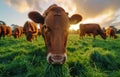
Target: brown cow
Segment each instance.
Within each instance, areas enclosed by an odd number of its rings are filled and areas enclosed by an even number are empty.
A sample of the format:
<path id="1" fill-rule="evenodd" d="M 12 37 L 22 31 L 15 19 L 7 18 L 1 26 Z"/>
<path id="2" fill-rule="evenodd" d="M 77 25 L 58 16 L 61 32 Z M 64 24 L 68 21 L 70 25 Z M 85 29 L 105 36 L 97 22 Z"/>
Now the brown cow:
<path id="1" fill-rule="evenodd" d="M 78 14 L 76 14 L 70 17 L 68 17 L 68 13 L 61 7 L 55 4 L 54 4 L 50 6 L 43 14 L 42 16 L 39 12 L 35 11 L 33 11 L 28 14 L 29 18 L 33 20 L 34 22 L 42 24 L 40 26 L 42 35 L 44 39 L 46 45 L 47 53 L 47 61 L 52 64 L 63 64 L 66 60 L 67 57 L 66 52 L 66 46 L 68 34 L 68 30 L 70 26 L 70 24 L 76 24 L 80 21 L 82 20 L 82 16 Z"/>
<path id="2" fill-rule="evenodd" d="M 37 24 L 36 23 L 27 21 L 24 25 L 23 30 L 26 36 L 26 39 L 31 42 L 32 42 L 34 38 L 35 36 L 37 40 L 38 32 Z"/>
<path id="3" fill-rule="evenodd" d="M 0 31 L 1 29 L 0 36 L 0 40 L 2 36 L 4 39 L 6 34 L 7 33 L 6 28 L 6 26 L 4 25 L 0 25 Z"/>
<path id="4" fill-rule="evenodd" d="M 9 36 L 9 38 L 12 34 L 12 30 L 11 27 L 4 25 L 0 25 L 0 30 L 1 30 L 0 34 L 0 38 L 3 37 L 4 39 L 5 36 Z"/>
<path id="5" fill-rule="evenodd" d="M 22 36 L 23 34 L 23 27 L 19 26 L 15 28 L 13 34 L 14 38 L 16 39 Z"/>
<path id="6" fill-rule="evenodd" d="M 112 28 L 110 27 L 106 29 L 106 35 L 110 37 L 115 39 L 119 37 L 117 36 L 115 30 Z"/>
<path id="7" fill-rule="evenodd" d="M 6 35 L 10 37 L 12 34 L 12 30 L 10 26 L 6 26 Z"/>
<path id="8" fill-rule="evenodd" d="M 106 34 L 101 30 L 103 29 L 101 29 L 99 24 L 91 23 L 87 23 L 89 24 L 80 24 L 80 35 L 82 39 L 83 39 L 83 38 L 85 35 L 86 34 L 90 35 L 89 34 L 91 35 L 92 34 L 94 38 L 94 40 L 96 35 L 100 35 L 105 41 L 106 37 Z"/>

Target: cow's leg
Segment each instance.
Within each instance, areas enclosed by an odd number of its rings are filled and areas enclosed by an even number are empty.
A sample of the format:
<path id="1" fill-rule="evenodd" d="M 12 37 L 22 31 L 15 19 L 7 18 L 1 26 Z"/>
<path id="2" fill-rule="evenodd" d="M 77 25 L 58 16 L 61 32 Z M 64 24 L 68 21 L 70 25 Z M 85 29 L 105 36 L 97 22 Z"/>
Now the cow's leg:
<path id="1" fill-rule="evenodd" d="M 82 33 L 80 33 L 80 39 L 82 39 L 83 35 L 82 37 Z"/>
<path id="2" fill-rule="evenodd" d="M 83 37 L 85 37 L 85 33 L 81 33 L 80 36 L 83 41 Z"/>
<path id="3" fill-rule="evenodd" d="M 95 40 L 96 37 L 95 36 L 97 35 L 93 34 L 93 39 Z"/>

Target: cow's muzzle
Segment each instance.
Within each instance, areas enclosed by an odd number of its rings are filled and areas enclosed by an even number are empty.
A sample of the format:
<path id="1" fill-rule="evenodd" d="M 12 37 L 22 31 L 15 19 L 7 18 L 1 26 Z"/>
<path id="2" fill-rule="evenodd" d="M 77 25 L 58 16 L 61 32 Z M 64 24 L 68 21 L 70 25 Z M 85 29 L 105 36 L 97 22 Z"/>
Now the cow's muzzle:
<path id="1" fill-rule="evenodd" d="M 66 60 L 67 57 L 66 54 L 53 54 L 49 53 L 47 56 L 47 61 L 51 64 L 64 64 Z"/>

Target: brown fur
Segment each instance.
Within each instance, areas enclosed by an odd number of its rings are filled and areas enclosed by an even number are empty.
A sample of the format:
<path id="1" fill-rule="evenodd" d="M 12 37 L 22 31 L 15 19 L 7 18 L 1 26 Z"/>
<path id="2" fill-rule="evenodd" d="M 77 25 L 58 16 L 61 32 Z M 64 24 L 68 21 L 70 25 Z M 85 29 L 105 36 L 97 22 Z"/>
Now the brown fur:
<path id="1" fill-rule="evenodd" d="M 31 42 L 32 42 L 35 37 L 36 37 L 37 40 L 38 32 L 37 24 L 36 23 L 27 21 L 28 22 L 25 22 L 23 29 L 24 32 L 26 36 L 26 39 Z"/>
<path id="2" fill-rule="evenodd" d="M 10 37 L 11 35 L 12 37 L 12 31 L 11 27 L 7 26 L 6 27 L 6 35 Z"/>
<path id="3" fill-rule="evenodd" d="M 47 58 L 49 63 L 54 63 L 57 59 L 62 57 L 63 59 L 64 57 L 63 61 L 59 62 L 56 62 L 62 64 L 65 62 L 66 58 L 65 53 L 66 55 L 66 46 L 68 34 L 68 31 L 70 24 L 75 24 L 79 22 L 82 18 L 82 16 L 77 14 L 76 14 L 69 18 L 68 15 L 67 11 L 66 13 L 65 10 L 63 8 L 55 4 L 51 5 L 47 10 L 46 9 L 42 16 L 39 12 L 33 11 L 28 14 L 29 18 L 33 20 L 34 22 L 42 24 L 40 26 L 42 36 L 43 36 L 47 49 L 47 54 L 48 58 Z M 52 58 L 55 57 L 55 61 L 52 61 L 51 58 Z M 52 56 L 54 57 L 51 57 Z"/>
<path id="4" fill-rule="evenodd" d="M 106 35 L 102 30 L 99 25 L 100 24 L 91 23 L 87 24 L 80 24 L 80 35 L 82 39 L 85 35 L 86 34 L 90 35 L 89 34 L 91 35 L 92 34 L 94 38 L 94 40 L 96 35 L 100 35 L 103 39 L 106 39 Z"/>
<path id="5" fill-rule="evenodd" d="M 4 38 L 7 32 L 6 31 L 6 26 L 4 25 L 0 25 L 1 32 L 0 35 L 0 40 L 2 36 Z"/>
<path id="6" fill-rule="evenodd" d="M 16 39 L 22 36 L 23 34 L 23 27 L 19 26 L 17 27 L 16 27 L 13 33 L 14 38 L 16 38 Z"/>
<path id="7" fill-rule="evenodd" d="M 11 27 L 4 25 L 0 25 L 0 39 L 1 37 L 5 38 L 5 36 L 11 36 L 12 35 L 12 31 Z"/>
<path id="8" fill-rule="evenodd" d="M 110 37 L 115 39 L 119 37 L 117 36 L 115 30 L 114 29 L 109 27 L 109 28 L 106 29 L 106 35 Z"/>

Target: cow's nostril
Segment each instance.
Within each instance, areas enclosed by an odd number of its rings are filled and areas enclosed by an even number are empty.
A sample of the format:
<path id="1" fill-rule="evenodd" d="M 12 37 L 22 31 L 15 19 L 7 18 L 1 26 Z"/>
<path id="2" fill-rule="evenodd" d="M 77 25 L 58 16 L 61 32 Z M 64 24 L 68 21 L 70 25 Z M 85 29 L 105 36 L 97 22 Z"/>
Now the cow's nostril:
<path id="1" fill-rule="evenodd" d="M 65 61 L 65 57 L 63 56 L 52 56 L 51 59 L 51 63 L 54 64 L 63 64 Z"/>
<path id="2" fill-rule="evenodd" d="M 55 55 L 57 56 L 52 56 L 51 59 L 59 60 L 63 59 L 63 56 L 61 56 Z"/>
<path id="3" fill-rule="evenodd" d="M 65 54 L 53 54 L 49 53 L 47 56 L 47 61 L 51 64 L 64 64 L 67 58 L 66 52 Z"/>

